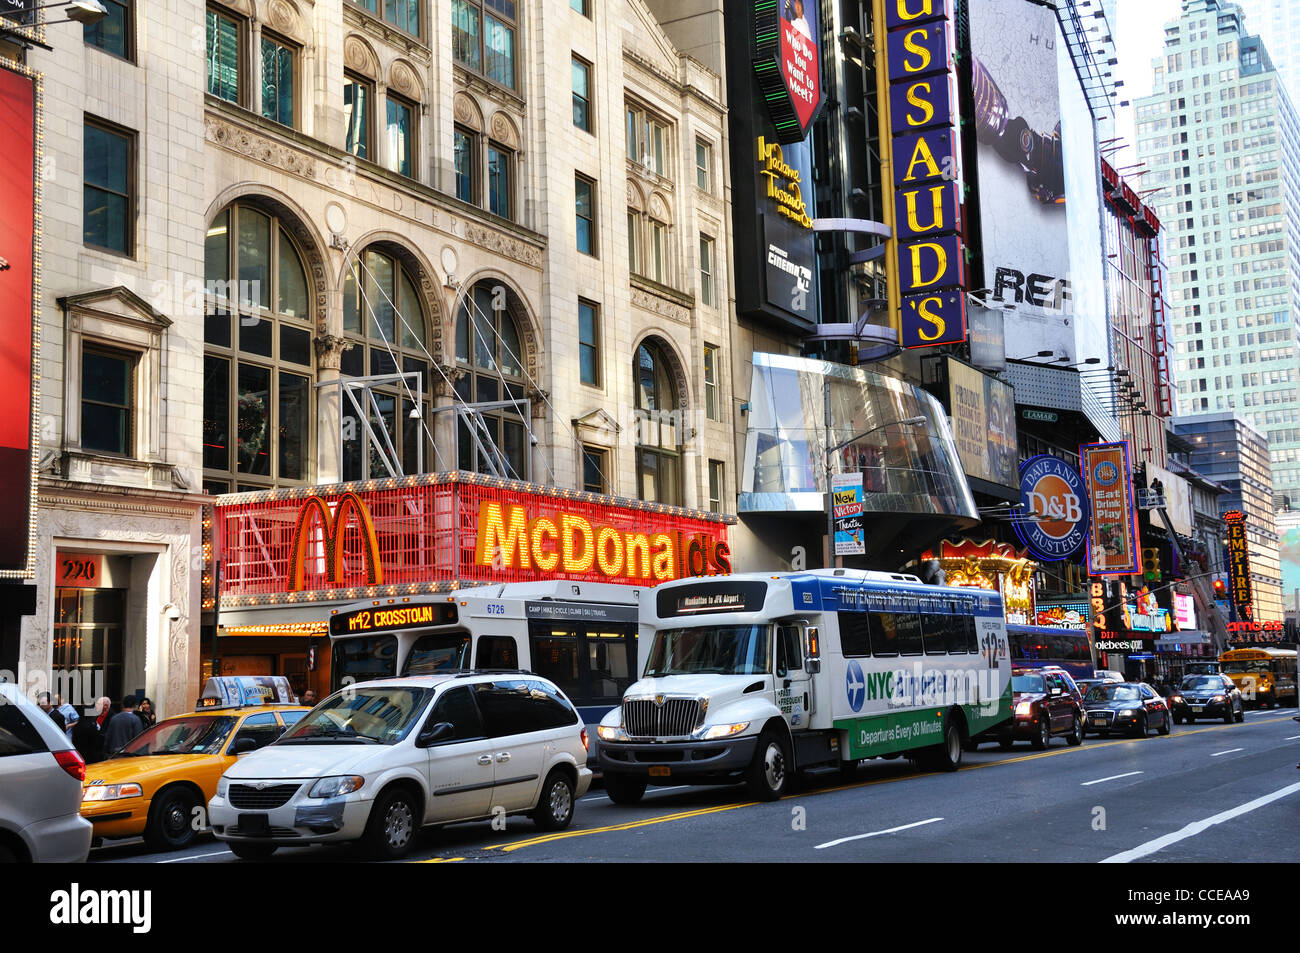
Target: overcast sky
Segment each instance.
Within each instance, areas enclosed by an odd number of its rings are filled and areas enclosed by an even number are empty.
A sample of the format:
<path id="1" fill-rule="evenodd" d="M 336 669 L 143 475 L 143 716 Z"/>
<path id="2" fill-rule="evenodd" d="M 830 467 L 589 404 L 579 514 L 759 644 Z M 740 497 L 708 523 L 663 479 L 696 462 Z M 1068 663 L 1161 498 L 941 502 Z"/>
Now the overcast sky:
<path id="1" fill-rule="evenodd" d="M 1180 0 L 1119 0 L 1116 4 L 1118 23 L 1111 23 L 1112 35 L 1117 47 L 1118 64 L 1114 75 L 1125 84 L 1120 88 L 1121 98 L 1132 101 L 1151 92 L 1152 84 L 1151 59 L 1162 55 L 1165 23 L 1177 18 L 1181 9 Z M 1135 161 L 1133 114 L 1131 105 L 1120 120 L 1118 131 L 1130 146 L 1116 157 L 1123 166 Z"/>

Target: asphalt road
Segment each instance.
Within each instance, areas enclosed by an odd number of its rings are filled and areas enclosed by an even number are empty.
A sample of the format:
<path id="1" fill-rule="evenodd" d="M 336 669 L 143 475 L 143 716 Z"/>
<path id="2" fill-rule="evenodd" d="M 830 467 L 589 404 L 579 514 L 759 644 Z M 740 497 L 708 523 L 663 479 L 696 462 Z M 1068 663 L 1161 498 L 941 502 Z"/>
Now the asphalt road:
<path id="1" fill-rule="evenodd" d="M 596 787 L 579 802 L 571 829 L 544 835 L 526 818 L 510 818 L 503 832 L 484 822 L 424 831 L 409 858 L 414 861 L 476 863 L 624 861 L 969 862 L 1043 861 L 1066 862 L 1300 862 L 1300 770 L 1300 724 L 1292 720 L 1295 709 L 1247 712 L 1245 724 L 1176 726 L 1167 738 L 1088 740 L 1076 749 L 1057 738 L 1047 751 L 1035 752 L 1025 743 L 1006 753 L 991 745 L 966 755 L 957 773 L 920 774 L 905 760 L 863 762 L 850 785 L 831 772 L 775 803 L 753 803 L 741 787 L 651 789 L 638 806 L 616 806 Z M 222 843 L 206 836 L 186 851 L 152 855 L 139 840 L 114 842 L 91 851 L 91 863 L 142 862 L 169 864 L 238 862 Z M 360 859 L 351 847 L 281 848 L 267 864 L 342 862 Z"/>

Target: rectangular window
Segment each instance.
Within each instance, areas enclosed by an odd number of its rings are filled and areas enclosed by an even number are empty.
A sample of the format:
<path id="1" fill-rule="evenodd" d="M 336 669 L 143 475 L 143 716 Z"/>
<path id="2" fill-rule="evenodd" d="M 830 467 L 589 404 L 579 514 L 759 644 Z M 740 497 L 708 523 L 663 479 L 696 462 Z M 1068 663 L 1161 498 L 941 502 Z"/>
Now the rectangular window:
<path id="1" fill-rule="evenodd" d="M 705 140 L 697 139 L 696 144 L 696 165 L 697 187 L 706 192 L 712 193 L 711 173 L 712 165 L 712 148 Z"/>
<path id="2" fill-rule="evenodd" d="M 585 16 L 590 16 L 588 0 L 569 0 L 570 5 L 573 10 Z"/>
<path id="3" fill-rule="evenodd" d="M 594 183 L 581 176 L 576 176 L 575 182 L 576 247 L 579 251 L 589 255 L 595 255 L 595 236 Z"/>
<path id="4" fill-rule="evenodd" d="M 261 107 L 263 116 L 290 127 L 294 127 L 294 50 L 263 32 L 261 42 Z"/>
<path id="5" fill-rule="evenodd" d="M 576 127 L 587 132 L 591 132 L 590 92 L 590 65 L 574 55 L 571 66 L 573 106 L 573 122 Z"/>
<path id="6" fill-rule="evenodd" d="M 700 295 L 701 303 L 708 306 L 712 306 L 716 304 L 714 297 L 714 239 L 701 233 L 699 242 L 701 281 L 700 286 Z"/>
<path id="7" fill-rule="evenodd" d="M 420 35 L 419 12 L 419 0 L 351 0 L 354 4 L 378 16 L 381 15 L 384 20 L 416 36 Z M 382 2 L 382 15 L 379 9 Z"/>
<path id="8" fill-rule="evenodd" d="M 279 377 L 279 406 L 278 433 L 279 479 L 304 480 L 307 475 L 306 451 L 308 446 L 310 381 L 306 377 L 280 372 Z"/>
<path id="9" fill-rule="evenodd" d="M 484 14 L 484 53 L 485 73 L 489 79 L 511 89 L 515 89 L 515 72 L 514 29 L 490 14 Z M 493 5 L 492 0 L 488 0 L 489 5 Z"/>
<path id="10" fill-rule="evenodd" d="M 719 420 L 718 379 L 717 371 L 718 353 L 718 347 L 705 344 L 704 352 L 705 392 L 706 414 L 709 420 Z"/>
<path id="11" fill-rule="evenodd" d="M 640 258 L 639 217 L 635 212 L 629 210 L 627 214 L 628 232 L 629 269 L 632 274 L 641 274 Z"/>
<path id="12" fill-rule="evenodd" d="M 84 449 L 129 457 L 133 453 L 132 412 L 136 356 L 125 352 L 86 345 L 82 349 L 81 445 Z"/>
<path id="13" fill-rule="evenodd" d="M 650 225 L 650 239 L 648 251 L 648 277 L 661 284 L 667 284 L 667 273 L 666 250 L 667 230 L 663 223 L 651 220 Z"/>
<path id="14" fill-rule="evenodd" d="M 723 512 L 722 502 L 724 490 L 724 465 L 722 461 L 709 460 L 708 466 L 709 482 L 709 510 L 716 513 Z"/>
<path id="15" fill-rule="evenodd" d="M 583 444 L 582 450 L 583 458 L 583 489 L 588 492 L 599 493 L 607 493 L 609 485 L 607 478 L 609 470 L 608 458 L 610 453 L 606 450 Z"/>
<path id="16" fill-rule="evenodd" d="M 452 34 L 454 59 L 475 72 L 481 71 L 480 45 L 481 41 L 481 13 L 478 7 L 467 0 L 452 0 Z"/>
<path id="17" fill-rule="evenodd" d="M 135 144 L 133 135 L 88 121 L 84 130 L 83 238 L 85 244 L 131 255 L 133 251 L 135 205 L 134 196 L 134 162 Z"/>
<path id="18" fill-rule="evenodd" d="M 512 198 L 511 180 L 512 176 L 512 152 L 492 142 L 488 148 L 489 206 L 489 211 L 504 218 L 511 218 Z"/>
<path id="19" fill-rule="evenodd" d="M 244 60 L 242 23 L 233 17 L 209 8 L 206 12 L 206 43 L 207 93 L 239 105 L 243 102 L 241 66 Z"/>
<path id="20" fill-rule="evenodd" d="M 412 176 L 415 163 L 415 112 L 413 106 L 388 92 L 386 103 L 386 120 L 388 155 L 388 166 L 391 170 L 407 176 Z"/>
<path id="21" fill-rule="evenodd" d="M 83 29 L 84 42 L 88 45 L 94 46 L 128 60 L 134 60 L 134 45 L 133 0 L 102 0 L 103 5 L 108 12 L 107 16 L 96 23 L 85 25 Z"/>
<path id="22" fill-rule="evenodd" d="M 597 305 L 579 299 L 580 378 L 583 384 L 599 388 L 601 382 L 600 341 Z"/>
<path id="23" fill-rule="evenodd" d="M 666 175 L 667 137 L 667 125 L 649 114 L 640 107 L 628 106 L 627 111 L 627 135 L 628 157 L 658 175 Z"/>
<path id="24" fill-rule="evenodd" d="M 477 195 L 475 165 L 477 136 L 473 132 L 456 126 L 454 132 L 454 160 L 456 197 L 468 203 L 477 204 Z"/>
<path id="25" fill-rule="evenodd" d="M 346 138 L 346 150 L 361 159 L 373 159 L 371 148 L 371 119 L 374 90 L 373 85 L 351 74 L 345 74 L 344 95 L 345 116 L 347 121 Z"/>

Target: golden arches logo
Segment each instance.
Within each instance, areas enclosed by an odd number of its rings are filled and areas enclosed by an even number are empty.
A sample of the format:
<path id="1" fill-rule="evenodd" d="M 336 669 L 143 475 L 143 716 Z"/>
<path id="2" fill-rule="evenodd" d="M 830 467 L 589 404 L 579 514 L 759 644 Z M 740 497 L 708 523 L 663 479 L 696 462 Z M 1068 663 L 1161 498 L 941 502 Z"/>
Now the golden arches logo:
<path id="1" fill-rule="evenodd" d="M 299 512 L 293 532 L 291 552 L 292 577 L 289 589 L 293 591 L 305 589 L 306 563 L 310 524 L 314 515 L 318 518 L 324 538 L 325 554 L 329 583 L 336 588 L 344 585 L 344 556 L 342 538 L 350 512 L 355 514 L 364 539 L 368 585 L 380 585 L 384 581 L 378 543 L 372 519 L 366 504 L 355 492 L 346 492 L 339 497 L 332 517 L 326 504 L 318 497 L 309 497 Z"/>

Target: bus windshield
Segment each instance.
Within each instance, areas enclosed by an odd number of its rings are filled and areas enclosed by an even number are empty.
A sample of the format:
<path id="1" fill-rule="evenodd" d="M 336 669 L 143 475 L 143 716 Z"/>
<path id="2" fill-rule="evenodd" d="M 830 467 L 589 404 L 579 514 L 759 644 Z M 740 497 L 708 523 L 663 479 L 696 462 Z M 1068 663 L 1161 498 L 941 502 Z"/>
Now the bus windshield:
<path id="1" fill-rule="evenodd" d="M 349 684 L 396 676 L 397 638 L 394 634 L 348 637 L 338 639 L 333 643 L 331 681 L 335 687 L 345 684 L 343 679 L 350 678 Z"/>
<path id="2" fill-rule="evenodd" d="M 1234 674 L 1264 674 L 1271 672 L 1271 659 L 1227 659 L 1222 662 L 1223 673 Z"/>
<path id="3" fill-rule="evenodd" d="M 720 625 L 720 626 L 665 629 L 655 634 L 644 674 L 646 678 L 685 674 L 766 674 L 770 672 L 770 627 L 763 625 Z"/>

